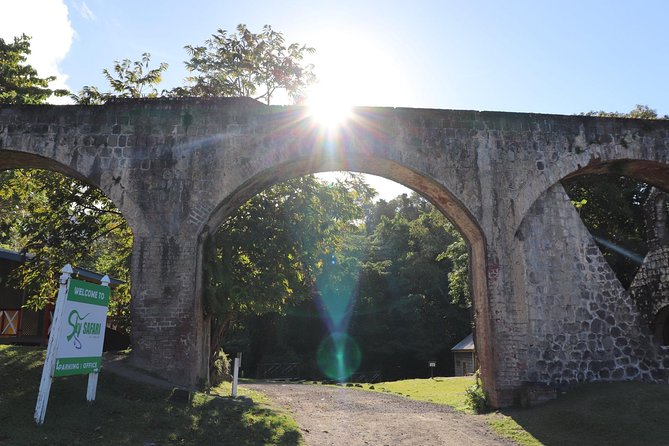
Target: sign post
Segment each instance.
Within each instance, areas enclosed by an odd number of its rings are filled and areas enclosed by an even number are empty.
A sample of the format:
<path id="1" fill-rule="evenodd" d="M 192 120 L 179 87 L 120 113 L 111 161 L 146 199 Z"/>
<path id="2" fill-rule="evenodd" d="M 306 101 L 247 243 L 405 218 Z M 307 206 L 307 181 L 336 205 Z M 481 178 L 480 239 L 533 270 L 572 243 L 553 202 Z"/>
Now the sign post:
<path id="1" fill-rule="evenodd" d="M 431 372 L 431 380 L 433 377 L 434 369 L 436 366 L 436 361 L 429 361 L 429 365 Z"/>
<path id="2" fill-rule="evenodd" d="M 51 384 L 54 377 L 89 374 L 86 401 L 94 401 L 96 392 L 98 376 L 101 365 L 101 358 L 106 322 L 107 309 L 110 293 L 108 276 L 103 276 L 101 286 L 71 278 L 72 268 L 68 263 L 62 270 L 59 289 L 47 351 L 35 412 L 35 422 L 43 425 Z"/>
<path id="3" fill-rule="evenodd" d="M 233 372 L 232 393 L 232 397 L 235 398 L 237 397 L 237 390 L 239 371 L 240 366 L 241 368 L 241 363 L 242 353 L 238 352 L 236 357 L 234 359 Z"/>

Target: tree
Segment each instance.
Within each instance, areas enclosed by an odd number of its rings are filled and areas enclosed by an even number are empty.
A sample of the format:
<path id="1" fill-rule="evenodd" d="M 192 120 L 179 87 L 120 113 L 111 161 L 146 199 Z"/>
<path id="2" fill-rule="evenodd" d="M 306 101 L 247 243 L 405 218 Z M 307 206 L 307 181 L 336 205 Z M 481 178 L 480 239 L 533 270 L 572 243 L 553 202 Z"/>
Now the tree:
<path id="1" fill-rule="evenodd" d="M 159 96 L 156 87 L 162 80 L 162 75 L 169 65 L 161 62 L 158 67 L 153 69 L 149 68 L 151 53 L 143 53 L 141 60 L 132 62 L 128 59 L 114 61 L 113 74 L 107 68 L 103 69 L 103 73 L 111 86 L 112 92 L 101 93 L 97 87 L 84 86 L 78 95 L 70 95 L 76 102 L 83 105 L 96 105 L 104 103 L 109 98 L 139 98 L 146 97 L 151 98 Z"/>
<path id="2" fill-rule="evenodd" d="M 660 119 L 658 115 L 656 110 L 653 109 L 646 105 L 637 104 L 634 109 L 627 113 L 616 112 L 596 111 L 592 111 L 581 114 L 586 116 L 609 117 L 643 119 Z M 669 119 L 669 116 L 665 115 L 661 119 Z"/>
<path id="3" fill-rule="evenodd" d="M 129 269 L 129 258 L 132 242 L 132 234 L 126 222 L 110 200 L 98 189 L 87 185 L 75 179 L 53 172 L 35 169 L 18 169 L 0 172 L 0 241 L 3 246 L 23 253 L 28 260 L 13 272 L 13 280 L 28 293 L 27 306 L 34 309 L 40 309 L 54 301 L 60 268 L 67 263 L 95 271 L 100 271 L 127 282 Z M 110 307 L 111 315 L 117 325 L 124 329 L 129 328 L 129 315 L 125 307 L 129 296 L 129 285 L 125 285 L 114 291 Z"/>
<path id="4" fill-rule="evenodd" d="M 384 364 L 391 378 L 416 375 L 409 364 L 423 363 L 429 359 L 440 358 L 440 363 L 450 363 L 450 352 L 443 347 L 468 334 L 471 329 L 469 294 L 462 295 L 469 285 L 467 252 L 465 243 L 458 232 L 438 210 L 417 194 L 400 196 L 388 203 L 378 203 L 381 210 L 394 209 L 392 217 L 383 215 L 371 235 L 365 274 L 361 279 L 359 300 L 371 311 L 381 312 L 380 315 L 354 319 L 355 331 L 372 352 L 377 363 Z"/>
<path id="5" fill-rule="evenodd" d="M 29 36 L 23 34 L 19 37 L 15 37 L 13 43 L 8 43 L 0 37 L 0 104 L 35 104 L 44 103 L 51 95 L 62 96 L 69 94 L 66 90 L 58 89 L 54 90 L 49 88 L 49 84 L 56 79 L 54 75 L 44 78 L 39 77 L 37 71 L 30 65 L 26 64 L 27 56 L 31 53 Z"/>
<path id="6" fill-rule="evenodd" d="M 315 81 L 312 64 L 304 64 L 305 56 L 314 52 L 313 48 L 295 43 L 286 46 L 283 34 L 272 29 L 270 25 L 265 25 L 260 33 L 253 33 L 245 25 L 239 24 L 236 33 L 229 33 L 221 28 L 200 46 L 189 45 L 185 47 L 190 57 L 189 61 L 185 62 L 187 70 L 193 74 L 186 79 L 193 85 L 173 90 L 172 94 L 182 96 L 215 97 L 220 96 L 251 97 L 263 101 L 269 105 L 277 90 L 284 90 L 294 101 L 298 101 L 302 96 L 306 87 Z"/>
<path id="7" fill-rule="evenodd" d="M 341 249 L 344 234 L 359 230 L 356 222 L 363 218 L 362 207 L 357 203 L 370 199 L 364 196 L 370 189 L 354 174 L 349 179 L 331 184 L 322 183 L 312 176 L 306 176 L 278 184 L 260 193 L 243 205 L 221 225 L 205 244 L 204 283 L 206 309 L 212 321 L 210 344 L 213 364 L 223 341 L 233 324 L 245 318 L 267 315 L 284 315 L 287 309 L 306 299 L 313 297 L 316 289 L 316 278 L 331 256 L 337 256 Z"/>

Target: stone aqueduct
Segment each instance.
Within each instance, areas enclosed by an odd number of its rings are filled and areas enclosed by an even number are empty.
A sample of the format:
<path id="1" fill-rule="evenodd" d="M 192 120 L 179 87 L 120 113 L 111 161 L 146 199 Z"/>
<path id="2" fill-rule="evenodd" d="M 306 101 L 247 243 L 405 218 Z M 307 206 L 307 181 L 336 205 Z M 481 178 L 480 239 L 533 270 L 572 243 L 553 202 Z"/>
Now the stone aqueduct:
<path id="1" fill-rule="evenodd" d="M 657 121 L 512 113 L 392 108 L 360 108 L 335 139 L 324 134 L 301 107 L 265 106 L 247 98 L 208 100 L 127 100 L 100 106 L 0 106 L 0 169 L 33 167 L 59 171 L 100 187 L 122 211 L 134 233 L 132 278 L 133 362 L 181 385 L 194 386 L 206 379 L 208 331 L 201 298 L 202 241 L 239 205 L 271 184 L 304 174 L 332 170 L 350 170 L 378 175 L 402 183 L 425 196 L 456 224 L 470 246 L 471 276 L 478 355 L 486 389 L 494 406 L 509 405 L 524 383 L 562 383 L 603 380 L 663 380 L 669 363 L 642 322 L 633 302 L 614 276 L 559 183 L 561 179 L 578 174 L 613 172 L 629 175 L 669 190 L 669 121 Z"/>

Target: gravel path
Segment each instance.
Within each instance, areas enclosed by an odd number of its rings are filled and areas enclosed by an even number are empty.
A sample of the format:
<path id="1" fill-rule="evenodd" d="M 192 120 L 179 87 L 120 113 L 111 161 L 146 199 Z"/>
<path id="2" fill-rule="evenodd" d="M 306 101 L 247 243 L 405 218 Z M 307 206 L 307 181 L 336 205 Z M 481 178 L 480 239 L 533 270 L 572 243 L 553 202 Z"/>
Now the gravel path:
<path id="1" fill-rule="evenodd" d="M 292 413 L 303 432 L 307 445 L 319 446 L 334 445 L 386 445 L 390 446 L 401 445 L 441 446 L 446 445 L 461 446 L 516 445 L 509 440 L 502 439 L 492 432 L 480 417 L 459 413 L 445 406 L 410 400 L 399 396 L 338 387 L 303 384 L 255 383 L 243 386 L 265 393 L 275 403 Z"/>

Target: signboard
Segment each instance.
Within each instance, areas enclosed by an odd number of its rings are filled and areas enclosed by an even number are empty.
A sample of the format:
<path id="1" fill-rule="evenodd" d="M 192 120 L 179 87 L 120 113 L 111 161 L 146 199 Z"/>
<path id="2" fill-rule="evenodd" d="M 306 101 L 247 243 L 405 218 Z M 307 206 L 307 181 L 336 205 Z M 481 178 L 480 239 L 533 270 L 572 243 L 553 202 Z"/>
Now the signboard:
<path id="1" fill-rule="evenodd" d="M 101 278 L 102 286 L 70 278 L 74 269 L 68 264 L 63 269 L 59 281 L 60 285 L 53 316 L 47 351 L 40 384 L 34 418 L 38 425 L 43 424 L 53 377 L 81 374 L 88 374 L 87 401 L 95 401 L 96 391 L 105 331 L 107 308 L 110 296 L 109 284 L 110 280 L 108 276 Z"/>
<path id="2" fill-rule="evenodd" d="M 429 367 L 436 367 L 436 361 L 429 361 Z"/>
<path id="3" fill-rule="evenodd" d="M 68 287 L 67 298 L 64 304 L 63 314 L 64 318 L 57 336 L 57 350 L 54 377 L 93 373 L 97 373 L 100 368 L 110 291 L 109 287 L 97 285 L 70 278 Z"/>

